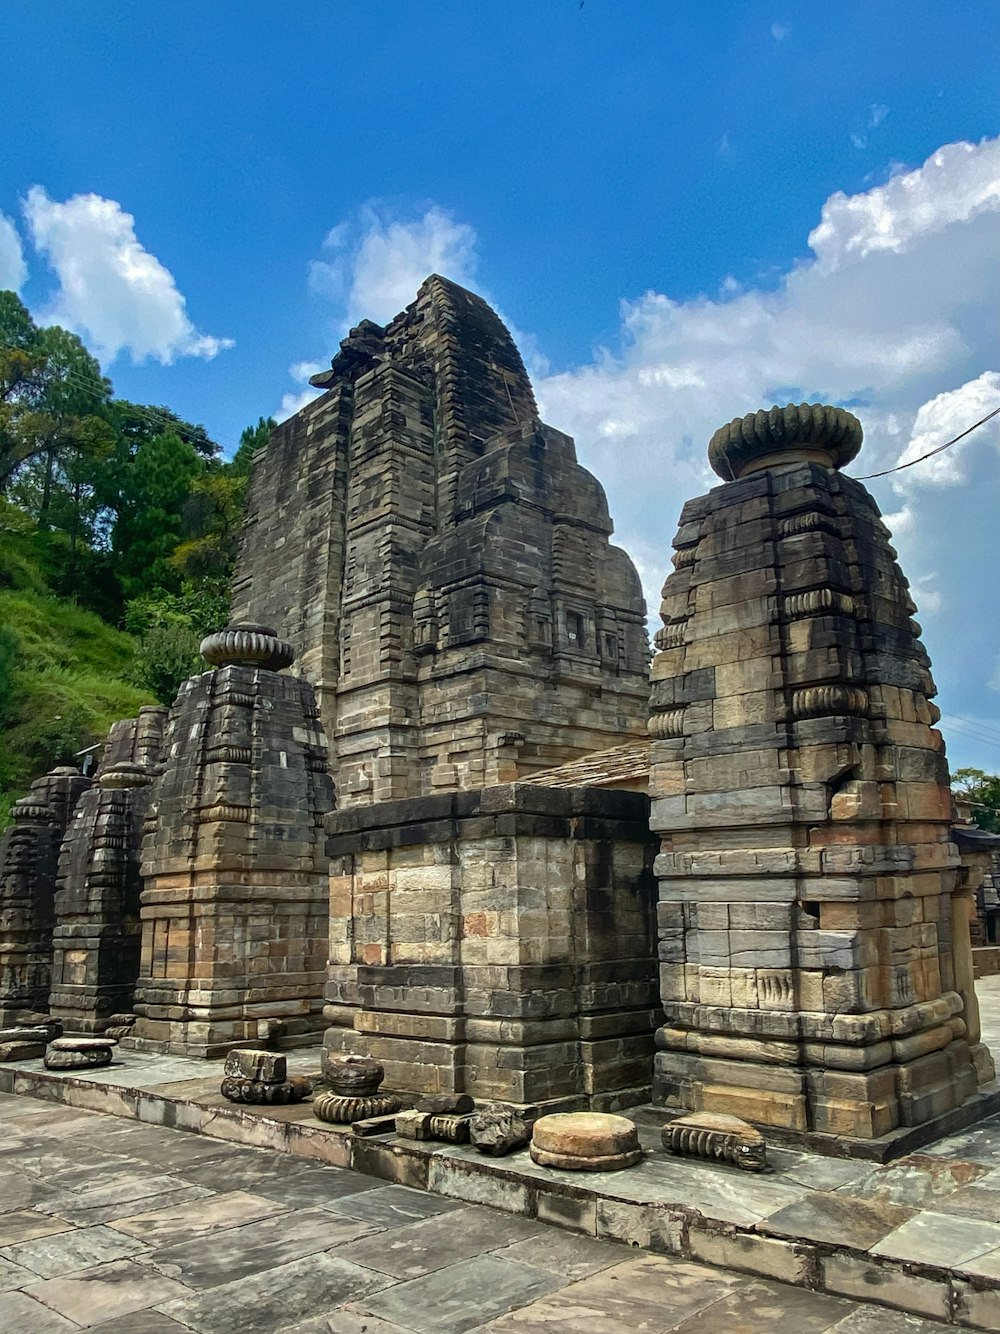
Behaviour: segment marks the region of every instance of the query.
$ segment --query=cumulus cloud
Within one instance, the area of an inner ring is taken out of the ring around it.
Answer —
[[[996,250],[1000,189],[1000,140],[945,145],[920,166],[857,194],[836,193],[825,202],[807,242],[811,253],[766,287],[742,287],[725,278],[716,293],[681,302],[655,290],[622,302],[618,343],[598,351],[592,362],[540,379],[536,386],[545,419],[575,435],[582,460],[604,480],[622,544],[640,557],[648,602],[655,612],[678,511],[683,500],[717,482],[707,468],[705,445],[717,425],[756,406],[806,399],[850,405],[864,421],[867,446],[851,471],[861,476],[913,458],[969,425],[1000,401],[1000,355],[996,316],[1000,295]],[[940,684],[952,692],[984,688],[995,655],[990,618],[976,617],[977,569],[994,566],[992,548],[1000,457],[983,443],[1000,439],[996,425],[942,455],[871,487],[889,503],[897,546],[925,618],[942,637],[930,644]],[[979,489],[958,486],[977,477]]]
[[[20,235],[12,221],[4,215],[0,213],[0,289],[19,292],[27,277],[27,268],[24,258]]]
[[[943,392],[922,405],[916,415],[909,440],[900,454],[895,466],[908,465],[905,472],[894,478],[893,485],[898,494],[905,495],[916,487],[955,487],[968,481],[967,463],[971,452],[987,440],[1000,450],[1000,417],[996,417],[973,433],[930,458],[923,457],[955,438],[1000,406],[1000,372],[985,373],[953,390]]]
[[[283,395],[280,406],[273,414],[276,420],[280,422],[295,414],[321,394],[322,391],[308,385],[309,377],[326,368],[322,363],[313,361],[300,361],[288,367],[289,376],[302,387],[294,391],[288,392]]]
[[[223,349],[233,345],[232,340],[199,333],[187,314],[185,300],[169,270],[137,240],[134,218],[115,201],[94,194],[76,195],[62,203],[53,200],[39,185],[29,189],[23,209],[34,246],[47,260],[58,280],[58,289],[44,317],[77,331],[102,361],[109,362],[126,350],[136,362],[151,358],[167,365],[184,355],[212,359]]]
[[[772,36],[775,41],[780,42],[788,35],[791,29],[789,25],[778,22],[771,23],[770,31]]]
[[[313,290],[331,299],[342,310],[345,328],[366,317],[384,324],[412,300],[421,282],[434,271],[465,285],[474,282],[478,266],[475,230],[438,205],[430,204],[410,219],[396,217],[388,204],[373,201],[362,208],[356,218],[340,223],[325,236],[322,258],[311,264],[310,281]]]

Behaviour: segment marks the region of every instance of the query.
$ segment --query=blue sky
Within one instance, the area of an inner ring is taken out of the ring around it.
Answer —
[[[707,487],[703,448],[714,426],[765,401],[814,396],[856,404],[869,438],[857,474],[913,457],[1000,402],[1000,78],[1000,23],[993,4],[843,3],[835,5],[545,0],[329,0],[324,4],[48,3],[5,7],[4,151],[0,179],[0,284],[18,286],[37,318],[71,324],[100,356],[120,395],[173,407],[230,447],[245,424],[300,402],[309,368],[329,362],[347,322],[391,316],[433,267],[480,290],[498,306],[522,342],[547,420],[576,434],[581,457],[606,484],[620,540],[639,562],[653,608],[681,501]],[[952,760],[1000,770],[1000,641],[993,601],[1000,434],[995,424],[940,460],[873,485],[910,576],[942,694]]]

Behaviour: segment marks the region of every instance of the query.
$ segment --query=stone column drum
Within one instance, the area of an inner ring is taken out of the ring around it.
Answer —
[[[122,1045],[208,1057],[270,1037],[297,1043],[320,1037],[328,923],[327,871],[322,820],[332,805],[332,782],[326,770],[326,744],[311,685],[280,672],[294,660],[293,648],[264,626],[237,624],[203,641],[202,652],[213,669],[186,682],[170,712],[164,747],[164,772],[154,786],[143,851],[142,944],[134,1036]]]
[[[973,1054],[954,959],[970,946],[953,938],[959,855],[950,835],[951,795],[929,664],[909,594],[875,503],[864,487],[839,471],[861,449],[862,425],[842,409],[802,404],[752,413],[715,433],[709,459],[726,484],[685,505],[675,541],[674,570],[665,583],[652,677],[651,826],[660,836],[658,929],[665,1025],[657,1034],[654,1098],[667,1106],[736,1114],[756,1123],[857,1144],[935,1121],[963,1105],[992,1072],[988,1056]]]

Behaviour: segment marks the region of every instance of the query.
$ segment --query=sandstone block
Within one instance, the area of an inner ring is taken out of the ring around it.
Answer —
[[[629,1167],[640,1161],[642,1154],[635,1125],[626,1118],[605,1113],[577,1112],[573,1113],[557,1113],[541,1117],[533,1127],[530,1151],[532,1159],[540,1165],[570,1170],[603,1171]]]

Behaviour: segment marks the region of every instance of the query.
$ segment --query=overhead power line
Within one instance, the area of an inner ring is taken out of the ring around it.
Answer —
[[[984,417],[951,439],[917,458],[882,471],[860,477],[855,480],[870,480],[886,476],[899,471],[916,465],[946,450],[992,419],[1000,414],[1000,405]]]

